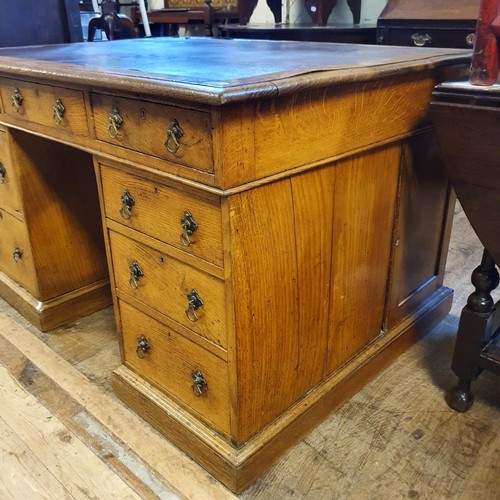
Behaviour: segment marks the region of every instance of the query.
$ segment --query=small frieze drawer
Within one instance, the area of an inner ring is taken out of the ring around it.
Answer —
[[[26,228],[23,222],[1,209],[0,210],[0,270],[2,271],[24,287],[33,294],[36,292],[36,279],[32,255]]]
[[[224,282],[211,275],[194,268],[180,261],[113,231],[109,231],[109,237],[115,282],[118,289],[167,316],[176,322],[223,348],[227,348],[224,290]]]
[[[106,217],[148,235],[223,268],[222,231],[222,224],[219,198],[214,196],[204,198],[189,191],[176,189],[135,176],[101,164],[101,176]]]
[[[88,126],[83,91],[16,80],[0,79],[0,90],[5,114],[18,119],[50,127],[73,134],[83,136],[88,136]]]
[[[210,113],[138,100],[92,93],[92,102],[96,137],[100,140],[210,173],[214,172],[211,117]]]
[[[11,162],[7,140],[7,133],[0,129],[0,207],[7,208],[14,212],[21,213],[21,205],[18,187],[16,182],[14,169]]]
[[[229,435],[230,423],[228,373],[227,363],[218,357],[169,328],[139,311],[124,301],[119,302],[124,359],[127,366],[149,382],[163,390],[183,406],[203,419],[209,421],[215,429]]]

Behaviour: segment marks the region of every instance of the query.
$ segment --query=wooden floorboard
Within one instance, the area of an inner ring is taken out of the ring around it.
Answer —
[[[449,316],[425,337],[309,434],[240,497],[244,499],[394,499],[398,498],[486,500],[500,498],[500,439],[498,431],[500,412],[500,378],[484,372],[473,385],[475,404],[467,414],[459,414],[449,409],[443,399],[444,391],[455,384],[455,378],[449,367],[460,310],[471,290],[470,273],[480,261],[482,249],[462,211],[458,209],[455,215],[445,284],[455,290],[454,306]],[[111,308],[49,333],[40,333],[4,302],[0,302],[0,498],[26,499],[37,498],[126,498],[128,494],[144,498],[166,498],[221,499],[235,496],[118,401],[110,389],[111,372],[120,364]],[[96,484],[95,472],[98,468],[100,477],[113,477],[105,484]],[[120,486],[110,497],[109,488],[114,480]],[[71,460],[77,446],[79,459]]]

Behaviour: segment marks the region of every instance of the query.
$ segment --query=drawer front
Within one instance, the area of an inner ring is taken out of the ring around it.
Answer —
[[[123,292],[150,306],[201,336],[224,348],[227,347],[224,293],[224,283],[210,275],[189,266],[179,261],[117,233],[109,231],[111,251],[116,287]]]
[[[222,267],[223,263],[222,238],[222,226],[220,206],[186,192],[167,187],[120,171],[106,166],[102,166],[101,173],[105,211],[106,217],[123,224]]]
[[[15,177],[15,173],[11,162],[7,140],[7,133],[1,130],[0,131],[0,207],[6,208],[19,213],[21,212],[21,205],[19,191]]]
[[[93,93],[92,100],[96,137],[100,140],[207,172],[214,172],[211,117],[209,113],[143,101],[98,94]]]
[[[443,28],[443,29],[423,27],[417,28],[411,28],[391,28],[386,30],[381,43],[388,45],[398,45],[407,46],[430,47],[467,48],[472,49],[475,37],[474,33],[476,29],[459,29]]]
[[[83,92],[69,89],[21,81],[5,79],[0,79],[0,90],[5,113],[10,116],[31,122],[55,128],[72,134],[88,136],[88,127]]]
[[[124,301],[119,302],[123,342],[123,351],[126,365],[147,380],[167,392],[183,405],[187,407],[203,419],[209,421],[219,431],[228,434],[230,429],[229,414],[229,401],[228,370],[226,362],[162,324],[138,311]]]
[[[22,285],[36,296],[36,280],[34,266],[26,228],[23,222],[4,211],[0,209],[0,270],[4,272],[18,283]]]

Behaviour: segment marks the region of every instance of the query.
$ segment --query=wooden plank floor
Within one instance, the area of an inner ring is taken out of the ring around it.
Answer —
[[[456,213],[445,283],[456,291],[453,310],[445,320],[287,453],[273,468],[241,495],[241,499],[394,499],[398,498],[443,499],[500,499],[500,437],[498,431],[500,412],[500,378],[484,372],[473,385],[476,401],[468,414],[458,414],[449,409],[443,401],[443,391],[455,384],[455,378],[449,368],[455,333],[460,310],[471,290],[470,273],[480,260],[482,250],[462,211],[458,209]],[[134,498],[178,498],[211,499],[235,498],[232,494],[115,398],[110,387],[110,374],[120,364],[111,308],[47,334],[41,333],[29,324],[4,302],[0,301],[0,499],[75,498],[111,499]]]

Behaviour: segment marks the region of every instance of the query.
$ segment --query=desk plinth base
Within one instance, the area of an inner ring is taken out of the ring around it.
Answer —
[[[240,493],[253,481],[270,467],[282,454],[379,373],[448,314],[452,303],[453,291],[441,286],[420,309],[387,334],[380,337],[346,365],[325,380],[258,434],[239,448],[235,447],[147,382],[124,366],[114,371],[112,383],[115,393],[132,409],[194,460],[235,493]]]
[[[0,271],[0,296],[38,329],[44,332],[49,331],[104,308],[110,305],[112,301],[109,283],[109,279],[105,279],[46,301],[40,301],[6,275]]]

